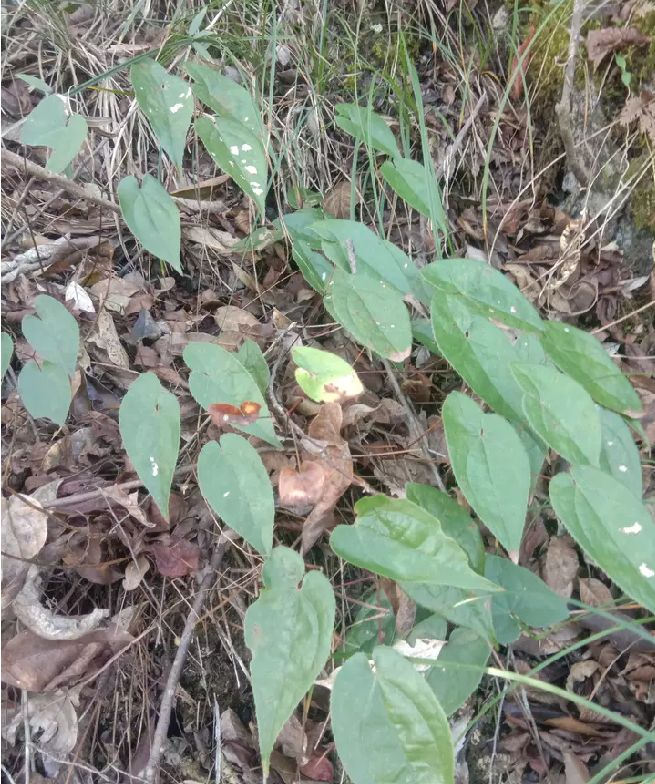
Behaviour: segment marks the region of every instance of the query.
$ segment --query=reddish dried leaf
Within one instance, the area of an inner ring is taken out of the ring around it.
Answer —
[[[297,471],[290,467],[282,468],[279,475],[279,494],[280,504],[299,513],[306,513],[313,508],[322,496],[325,480],[325,471],[321,465],[314,461],[304,461]]]
[[[199,569],[200,551],[196,544],[183,540],[178,540],[167,544],[157,542],[151,545],[149,549],[153,555],[159,572],[164,576],[173,578],[185,576]]]
[[[322,407],[308,428],[310,438],[303,442],[308,459],[320,464],[324,471],[325,478],[322,496],[303,524],[302,545],[304,553],[311,548],[324,531],[329,530],[334,524],[333,511],[336,504],[353,480],[353,462],[347,442],[340,435],[343,419],[342,407],[336,403],[326,403]]]
[[[312,780],[317,781],[332,782],[334,779],[334,769],[332,764],[323,751],[321,755],[315,751],[308,761],[300,767],[300,773]]]
[[[241,426],[253,424],[257,420],[262,405],[252,401],[244,401],[240,407],[224,403],[209,404],[208,411],[213,423],[219,427],[239,425]]]
[[[587,38],[587,47],[588,57],[596,69],[605,57],[615,51],[631,46],[647,46],[651,40],[650,36],[645,35],[635,28],[631,27],[624,28],[608,28],[589,31]]]

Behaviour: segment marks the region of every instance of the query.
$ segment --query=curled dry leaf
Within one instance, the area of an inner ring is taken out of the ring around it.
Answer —
[[[25,708],[27,721],[31,730],[31,740],[40,752],[53,758],[51,763],[64,761],[76,745],[78,736],[78,719],[75,707],[78,701],[77,691],[61,690],[54,693],[28,696]],[[18,729],[24,726],[25,714],[20,706],[9,721],[5,721],[2,734],[12,746],[16,745]],[[52,763],[45,768],[52,770]]]
[[[45,640],[26,628],[4,644],[2,651],[2,671],[1,678],[3,682],[29,692],[41,692],[72,685],[98,671],[108,659],[130,643],[133,638],[118,622],[113,621],[107,628],[96,630],[75,640]]]
[[[145,555],[141,555],[134,561],[130,561],[125,570],[125,575],[122,583],[123,587],[126,591],[135,590],[140,584],[144,576],[150,568],[150,563]]]
[[[302,445],[308,459],[321,465],[325,475],[322,496],[304,522],[302,536],[303,553],[310,549],[324,531],[329,530],[334,524],[333,511],[336,504],[353,480],[353,462],[347,442],[340,435],[343,422],[343,413],[340,405],[336,403],[325,403],[309,426],[308,431],[309,438],[303,440]]]
[[[1,523],[2,555],[2,607],[4,611],[18,593],[30,565],[29,560],[34,558],[46,543],[47,535],[47,516],[39,502],[26,496],[16,495],[3,500]]]
[[[177,540],[167,544],[160,542],[153,543],[149,548],[154,557],[159,572],[164,576],[172,578],[185,576],[199,569],[200,551],[197,545],[185,540]]]
[[[318,502],[322,495],[326,477],[325,469],[318,463],[314,461],[304,461],[297,471],[290,467],[282,468],[279,475],[279,498],[281,506],[285,507],[299,514],[307,514]]]
[[[586,45],[589,58],[596,69],[606,56],[618,50],[631,46],[647,46],[651,40],[650,36],[644,34],[634,27],[625,27],[623,28],[609,28],[592,30],[588,33]]]
[[[603,582],[596,578],[580,578],[580,601],[592,607],[611,608],[614,603],[612,595],[609,589]]]
[[[69,617],[58,615],[47,609],[41,603],[42,588],[37,567],[30,566],[25,579],[25,583],[14,599],[12,606],[16,615],[25,626],[40,637],[49,640],[75,640],[96,629],[102,621],[109,616],[109,611],[97,609],[88,614],[75,617]]]

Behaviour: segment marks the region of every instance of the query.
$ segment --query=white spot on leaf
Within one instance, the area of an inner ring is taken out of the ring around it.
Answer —
[[[620,532],[627,535],[635,535],[639,534],[642,530],[642,525],[638,522],[636,522],[630,526],[627,526],[619,529]]]
[[[159,473],[159,467],[153,456],[150,456],[149,459],[151,466],[151,472],[153,477],[157,477]]]
[[[517,312],[517,308],[515,306],[511,306],[510,309],[510,313],[515,314]]]
[[[237,145],[234,145],[230,147],[230,153],[235,156],[238,155],[239,151],[239,149]]]
[[[246,143],[244,144],[243,144],[241,148],[242,152],[247,152],[252,150],[252,146]]]
[[[628,467],[626,465],[622,464],[618,466],[618,470],[623,473],[627,472],[628,471]]]
[[[170,112],[174,114],[178,112],[180,109],[184,108],[184,104],[180,103],[178,103],[171,107],[170,108]]]
[[[246,172],[250,174],[257,174],[257,168],[252,165],[248,165],[244,167]]]
[[[231,491],[226,491],[223,495],[224,498],[229,496]]]
[[[640,573],[645,577],[649,579],[655,576],[655,571],[649,567],[644,563],[642,563],[639,568]]]

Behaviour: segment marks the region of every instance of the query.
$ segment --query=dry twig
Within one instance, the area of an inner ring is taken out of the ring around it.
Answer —
[[[571,19],[568,58],[565,71],[563,88],[560,100],[556,106],[556,111],[558,116],[560,133],[566,152],[567,162],[581,186],[586,187],[592,178],[584,162],[576,149],[571,126],[571,96],[575,71],[576,60],[580,42],[580,33],[584,8],[587,0],[575,0]]]
[[[153,738],[148,762],[143,772],[143,778],[149,784],[153,784],[158,773],[162,754],[168,731],[173,704],[183,665],[185,661],[195,626],[201,615],[206,597],[216,573],[220,567],[226,548],[230,540],[230,533],[229,528],[220,535],[208,569],[203,578],[188,615],[180,640],[179,646],[170,669],[162,696],[157,724]]]

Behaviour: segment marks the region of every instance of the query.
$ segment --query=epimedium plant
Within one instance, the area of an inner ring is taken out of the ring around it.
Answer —
[[[263,768],[266,775],[277,734],[333,657],[335,669],[330,679],[332,728],[337,752],[352,782],[453,782],[454,752],[448,718],[477,689],[493,646],[514,642],[524,627],[544,628],[568,618],[568,605],[516,560],[535,486],[547,459],[552,469],[548,495],[554,513],[584,551],[627,595],[655,613],[655,525],[642,500],[640,460],[631,429],[638,429],[640,397],[596,339],[570,325],[542,320],[536,309],[504,275],[483,262],[466,259],[439,260],[419,269],[403,251],[358,221],[331,218],[315,207],[286,214],[238,244],[250,250],[288,235],[294,259],[309,284],[321,295],[326,309],[359,344],[383,359],[401,363],[418,340],[446,359],[481,402],[458,391],[449,394],[441,411],[453,475],[475,518],[438,488],[408,483],[404,498],[366,497],[356,502],[354,523],[335,527],[329,546],[342,560],[394,581],[421,609],[404,645],[394,640],[394,625],[374,620],[365,606],[334,652],[335,600],[331,583],[318,569],[306,572],[302,556],[274,542],[275,501],[269,476],[249,435],[281,448],[266,401],[270,375],[264,354],[252,340],[233,353],[214,344],[190,343],[184,351],[192,396],[209,415],[222,417],[234,430],[202,446],[196,470],[201,493],[215,514],[263,557],[262,590],[245,614],[244,637],[252,653],[251,674]],[[231,176],[263,216],[268,179],[267,142],[260,114],[249,92],[202,62],[185,66],[192,84],[144,57],[130,69],[136,99],[166,155],[180,167],[196,99],[215,114],[199,113],[194,126],[216,164]],[[120,406],[119,423],[124,446],[137,474],[165,517],[169,498],[180,447],[180,407],[153,373],[145,373],[132,383]],[[39,358],[23,365],[17,390],[30,414],[63,424],[67,415],[79,344],[79,327],[64,306],[42,295],[21,327]],[[446,236],[447,222],[430,167],[402,156],[386,122],[368,109],[348,103],[337,107],[335,123],[365,146],[390,188]],[[180,226],[177,205],[157,179],[146,174],[141,183],[129,176],[117,186],[124,221],[147,251],[180,270]],[[23,142],[51,147],[51,170],[66,170],[87,134],[60,96],[47,95],[26,121]],[[313,401],[328,403],[358,396],[364,389],[354,369],[339,357],[316,348],[298,347],[292,352],[298,384]],[[485,552],[479,524],[486,526],[510,557]],[[12,358],[11,338],[2,335],[2,373]],[[447,640],[436,659],[426,641]]]

